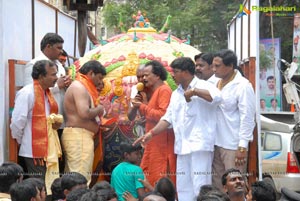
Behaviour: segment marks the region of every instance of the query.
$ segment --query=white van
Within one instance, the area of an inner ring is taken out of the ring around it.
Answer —
[[[289,124],[277,121],[272,120],[261,115],[261,148],[263,177],[269,177],[273,179],[276,188],[279,193],[281,188],[285,187],[293,191],[300,191],[300,177],[299,164],[296,157],[294,157],[296,152],[291,151],[291,148],[295,147],[295,151],[298,151],[298,161],[300,156],[300,132],[296,141],[294,139],[293,141],[296,146],[293,146],[291,138],[295,139],[297,137],[293,136],[293,129],[296,124]]]

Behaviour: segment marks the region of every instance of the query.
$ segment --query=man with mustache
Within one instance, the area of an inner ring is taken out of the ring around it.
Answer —
[[[39,177],[44,180],[47,168],[46,165],[47,157],[50,153],[47,147],[51,147],[49,133],[48,117],[53,114],[58,114],[58,106],[49,88],[53,87],[57,80],[57,67],[52,61],[46,60],[40,60],[33,65],[32,74],[33,82],[25,86],[17,93],[10,126],[13,138],[17,140],[18,144],[20,145],[19,154],[24,160],[29,175],[33,177]],[[56,121],[52,124],[52,128],[56,130],[61,126],[61,122]],[[58,156],[55,161],[58,162]],[[60,144],[58,148],[60,149]]]
[[[243,177],[241,173],[238,169],[231,168],[226,171],[222,177],[222,183],[224,192],[227,193],[231,201],[245,201],[245,195],[246,197],[245,188],[245,182]]]
[[[147,104],[144,96],[143,100],[137,98],[132,101],[133,107],[137,108],[142,116],[145,116],[146,120],[145,128],[147,133],[151,130],[165,113],[170,101],[172,90],[168,85],[164,83],[167,77],[167,73],[165,69],[161,63],[155,60],[149,62],[145,64],[143,71],[144,84],[147,89],[147,94],[152,94]],[[172,129],[168,129],[155,136],[152,140],[145,148],[144,154],[142,159],[141,166],[146,175],[148,180],[153,187],[160,178],[166,176],[170,176],[171,180],[175,183],[176,159],[174,152],[174,134]]]
[[[211,53],[201,53],[197,55],[196,54],[194,58],[195,62],[195,75],[200,79],[202,79],[212,83],[215,83],[217,78],[214,75],[212,64],[213,58],[213,54]]]
[[[82,66],[77,74],[76,79],[69,87],[66,92],[64,102],[65,113],[67,118],[66,123],[61,139],[66,162],[65,167],[65,172],[78,172],[85,176],[89,184],[91,181],[91,174],[93,166],[94,152],[94,136],[98,133],[100,124],[100,118],[104,113],[104,109],[103,105],[99,104],[97,100],[99,95],[97,88],[102,84],[104,76],[106,75],[106,71],[102,64],[96,60],[92,60],[87,62]]]
[[[225,49],[215,53],[213,61],[213,68],[216,77],[220,78],[216,84],[220,91],[221,91],[222,101],[217,110],[217,130],[214,153],[213,165],[213,184],[220,189],[222,189],[221,178],[224,173],[227,169],[234,168],[239,169],[243,174],[246,173],[248,157],[248,148],[249,142],[253,140],[253,130],[255,126],[255,94],[251,83],[239,73],[237,62],[237,55],[231,50]]]

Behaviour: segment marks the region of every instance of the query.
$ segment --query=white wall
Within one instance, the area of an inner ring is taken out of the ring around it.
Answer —
[[[1,164],[4,160],[4,150],[5,152],[3,137],[5,134],[5,119],[4,121],[5,113],[4,115],[5,106],[4,102],[5,96],[4,87],[0,85],[0,162]],[[5,80],[5,75],[2,63],[3,59],[3,49],[0,49],[0,80]],[[2,21],[3,21],[3,16],[2,14],[4,11],[3,1],[0,1],[0,30],[2,30],[4,29]],[[0,47],[3,47],[3,31],[0,31]],[[6,82],[2,82],[3,85]]]
[[[65,40],[64,46],[69,54],[73,56],[78,55],[78,44],[74,45],[74,41],[78,34],[74,34],[76,21],[75,19],[65,14],[63,14],[56,9],[39,0],[34,0],[34,8],[35,12],[34,16],[35,24],[35,29],[34,33],[35,39],[34,43],[35,55],[32,55],[32,43],[33,45],[32,36],[32,9],[31,0],[9,0],[4,1],[0,0],[0,78],[0,164],[4,161],[8,159],[8,151],[6,135],[6,126],[8,125],[9,115],[9,84],[8,59],[26,60],[27,61],[40,54],[40,41],[47,32],[56,32],[56,11],[58,17],[57,22],[58,32]]]

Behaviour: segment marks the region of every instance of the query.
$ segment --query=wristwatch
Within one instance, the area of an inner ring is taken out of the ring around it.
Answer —
[[[247,151],[247,149],[243,147],[238,147],[238,150],[242,153],[246,151]]]

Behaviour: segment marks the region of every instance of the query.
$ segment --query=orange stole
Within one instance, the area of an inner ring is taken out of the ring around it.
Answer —
[[[45,92],[37,80],[33,80],[34,92],[34,97],[35,97],[33,110],[32,115],[32,150],[33,158],[43,158],[47,157],[48,153],[48,141],[47,122],[45,108],[45,101],[44,92],[48,98],[48,100],[50,107],[50,114],[54,113],[57,114],[58,112],[58,106],[56,102],[49,89],[48,88]]]
[[[107,180],[107,176],[103,171],[103,165],[104,151],[103,149],[104,145],[102,131],[103,129],[111,127],[115,123],[117,122],[117,118],[112,118],[108,119],[104,118],[101,118],[101,125],[100,127],[98,136],[95,137],[94,142],[94,156],[93,169],[93,173],[91,179],[90,187],[91,187],[99,181]]]
[[[90,78],[89,79],[86,75],[79,73],[78,72],[76,79],[77,80],[83,84],[89,93],[93,100],[95,106],[97,106],[97,99],[99,95],[99,94],[96,87]]]

